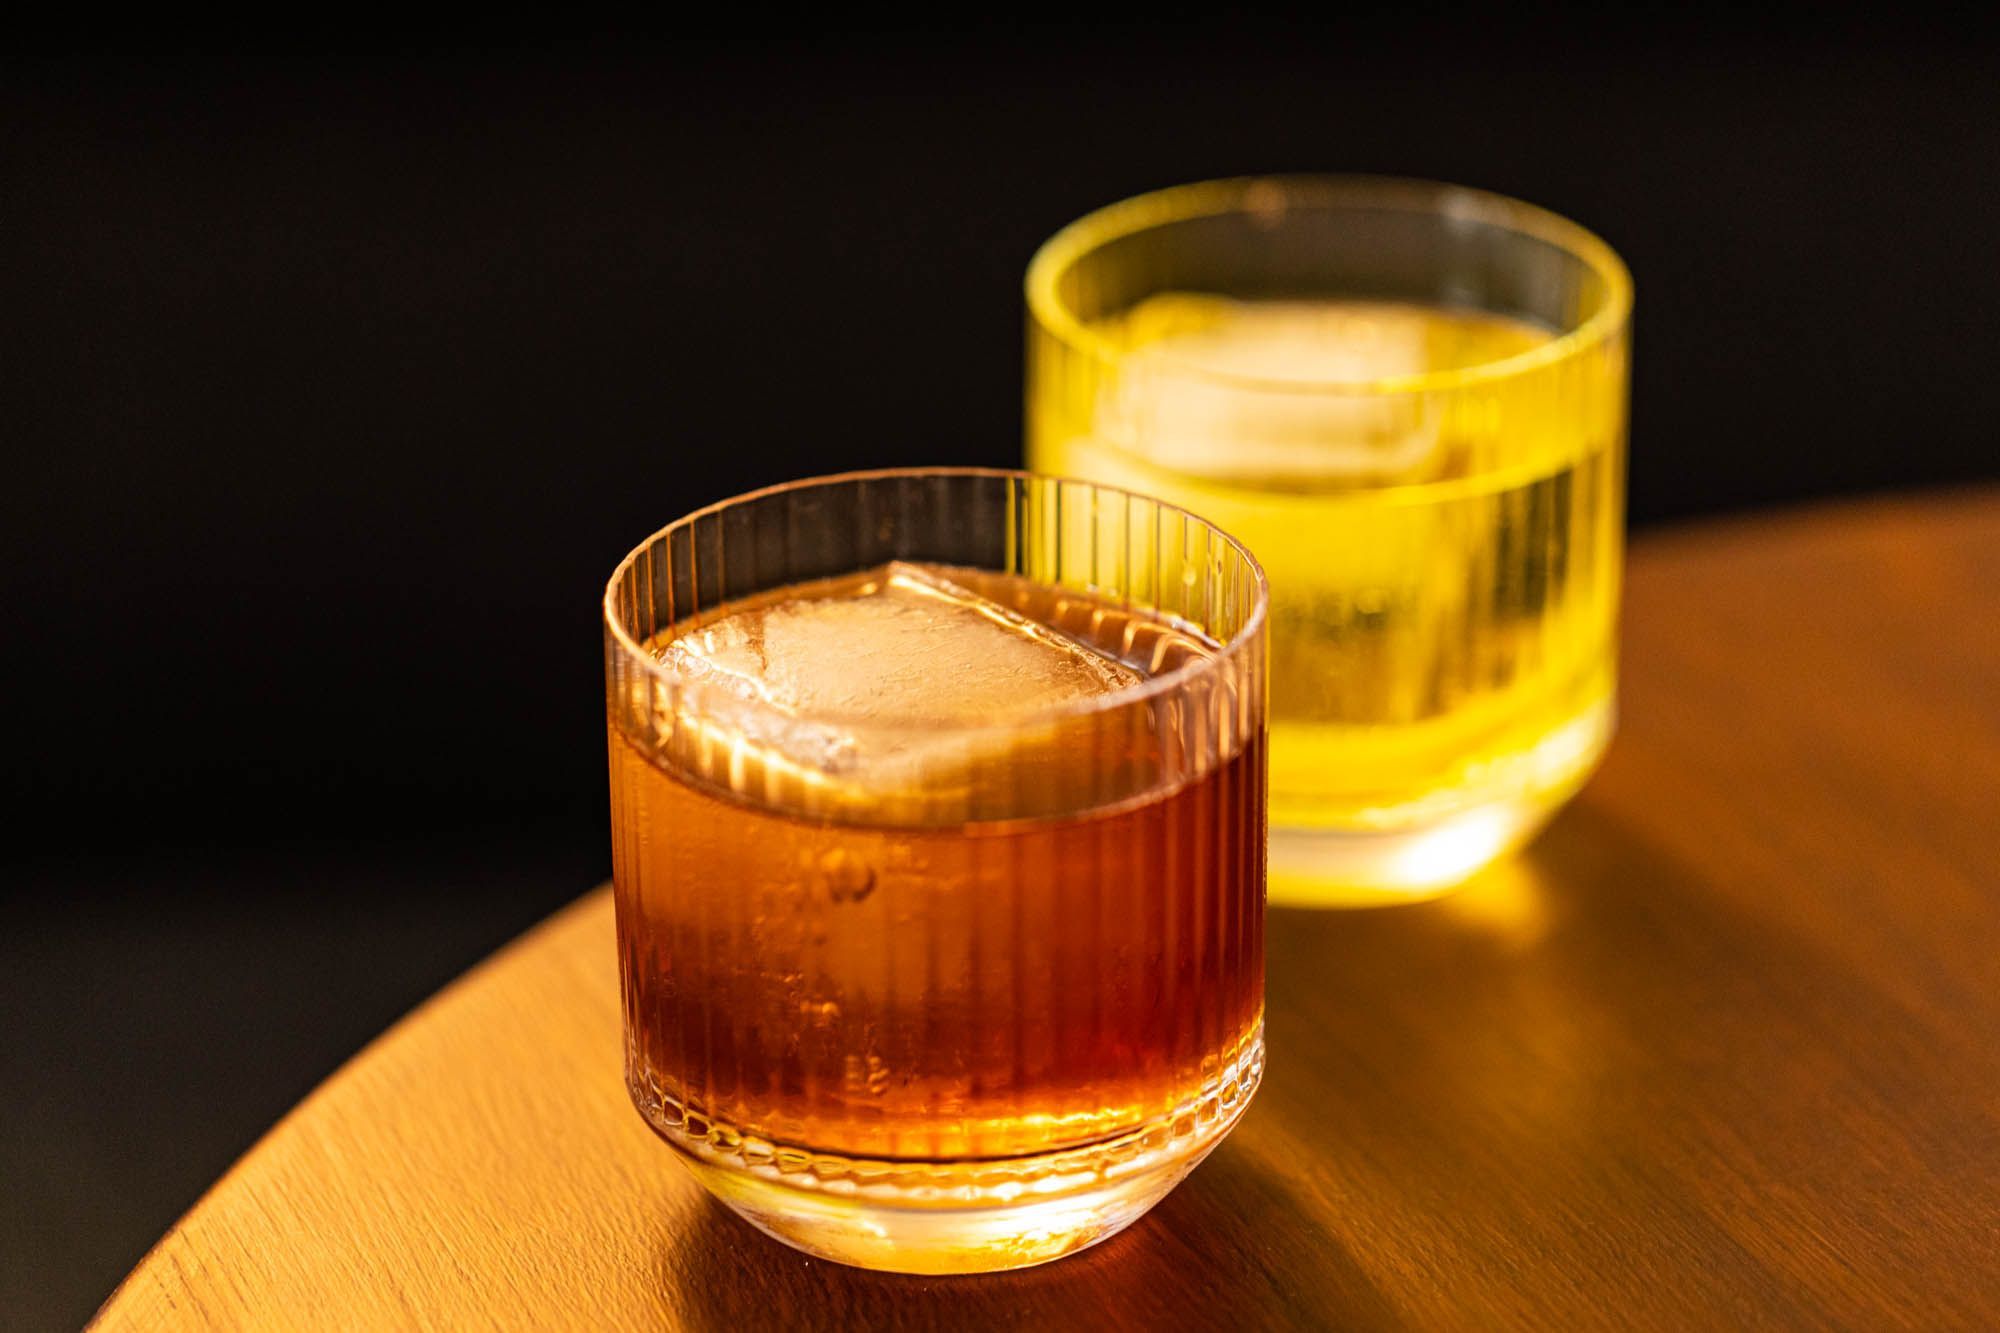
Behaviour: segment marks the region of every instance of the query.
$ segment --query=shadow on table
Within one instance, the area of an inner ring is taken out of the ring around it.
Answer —
[[[784,1249],[711,1199],[689,1231],[671,1240],[660,1265],[668,1299],[691,1328],[865,1328],[1170,1327],[1189,1328],[1393,1327],[1400,1321],[1334,1237],[1312,1222],[1286,1185],[1242,1149],[1226,1141],[1193,1175],[1147,1216],[1107,1242],[1054,1263],[1013,1273],[944,1278],[876,1273],[833,1264]],[[1310,1290],[1300,1290],[1295,1279],[1304,1272],[1314,1275]]]
[[[1644,1136],[1696,1069],[1722,1070],[1753,1090],[1770,1053],[1705,1042],[1696,1001],[1756,1017],[1774,983],[1824,990],[1816,960],[1720,903],[1696,873],[1586,802],[1567,811],[1531,851],[1437,902],[1358,911],[1272,910],[1267,927],[1269,1069],[1245,1121],[1183,1185],[1125,1234],[1053,1265],[1011,1274],[946,1279],[870,1274],[784,1251],[714,1202],[659,1258],[665,1296],[694,1328],[1121,1326],[1240,1329],[1402,1326],[1399,1308],[1460,1309],[1470,1324],[1516,1321],[1538,1307],[1541,1268],[1522,1264],[1525,1245],[1578,1289],[1610,1285],[1653,1241],[1619,1201],[1638,1184],[1605,1165]],[[1536,1203],[1560,1195],[1601,1204],[1602,1227],[1580,1230]],[[1376,1282],[1414,1283],[1401,1302]]]
[[[1570,893],[1607,872],[1596,854],[1579,866],[1558,850],[1496,868],[1453,897],[1426,904],[1358,911],[1274,910],[1270,918],[1270,1063],[1264,1088],[1242,1125],[1171,1195],[1124,1234],[1053,1264],[1016,1273],[950,1278],[878,1274],[827,1263],[784,1249],[711,1199],[684,1233],[668,1240],[659,1261],[663,1290],[683,1321],[695,1328],[831,1327],[964,1328],[1151,1326],[1188,1328],[1399,1327],[1404,1322],[1348,1249],[1355,1183],[1341,1160],[1324,1158],[1309,1145],[1392,1137],[1374,1151],[1399,1151],[1403,1108],[1377,1104],[1373,1091],[1399,1084],[1419,1102],[1483,1100],[1490,1069],[1465,1067],[1460,1053],[1489,1044],[1483,1030],[1512,1016],[1531,1022],[1544,1038],[1561,1035],[1562,997],[1541,994],[1550,936],[1575,909]],[[1409,1052],[1385,1011],[1413,1004],[1446,1029]]]

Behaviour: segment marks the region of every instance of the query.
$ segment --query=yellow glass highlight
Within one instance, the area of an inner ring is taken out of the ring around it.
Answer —
[[[1584,229],[1527,204],[1451,185],[1348,178],[1275,178],[1210,182],[1139,197],[1087,216],[1048,241],[1028,269],[1027,457],[1032,468],[1162,495],[1238,535],[1263,563],[1271,582],[1271,895],[1274,901],[1367,904],[1447,890],[1528,839],[1588,776],[1611,736],[1622,525],[1631,281],[1615,253]]]

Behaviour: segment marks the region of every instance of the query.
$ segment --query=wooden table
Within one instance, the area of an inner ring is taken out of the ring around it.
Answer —
[[[1102,1247],[1041,1269],[994,1277],[929,1279],[876,1275],[811,1260],[766,1240],[703,1195],[625,1101],[609,900],[594,892],[456,983],[366,1050],[283,1121],[164,1239],[103,1308],[103,1326],[574,1327],[1455,1327],[2000,1326],[2000,491],[1746,518],[1647,537],[1634,551],[1627,601],[1622,732],[1603,771],[1527,856],[1441,903],[1361,912],[1273,911],[1269,926],[1269,1077],[1237,1133],[1148,1219]]]

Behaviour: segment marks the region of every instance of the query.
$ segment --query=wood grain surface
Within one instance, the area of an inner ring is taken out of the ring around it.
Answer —
[[[437,996],[332,1077],[222,1179],[105,1304],[102,1327],[546,1328],[983,1327],[2000,1327],[2000,491],[1745,518],[1646,538],[1633,552],[1626,607],[1622,730],[1604,770],[1529,853],[1440,903],[1357,912],[1273,911],[1269,924],[1269,1074],[1237,1133],[1146,1221],[1101,1247],[1041,1269],[990,1277],[924,1279],[851,1271],[780,1248],[706,1198],[625,1101],[609,896],[594,892]]]

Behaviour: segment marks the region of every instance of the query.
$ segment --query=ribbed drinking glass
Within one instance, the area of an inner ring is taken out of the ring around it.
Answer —
[[[1455,186],[1378,179],[1290,177],[1217,181],[1139,197],[1082,218],[1047,242],[1028,270],[1027,460],[1033,469],[1129,487],[1185,506],[1241,538],[1267,569],[1272,589],[1271,892],[1274,901],[1375,902],[1447,889],[1533,834],[1590,773],[1611,735],[1622,532],[1630,280],[1616,254],[1585,229],[1525,203]]]
[[[766,1231],[809,1252],[866,1267],[956,1273],[1039,1263],[1106,1237],[1147,1210],[1208,1152],[1242,1112],[1262,1073],[1266,597],[1261,570],[1235,540],[1173,506],[1108,487],[1003,471],[863,473],[781,486],[709,507],[671,524],[635,550],[613,574],[604,602],[614,865],[629,1088],[644,1118],[715,1194]]]

